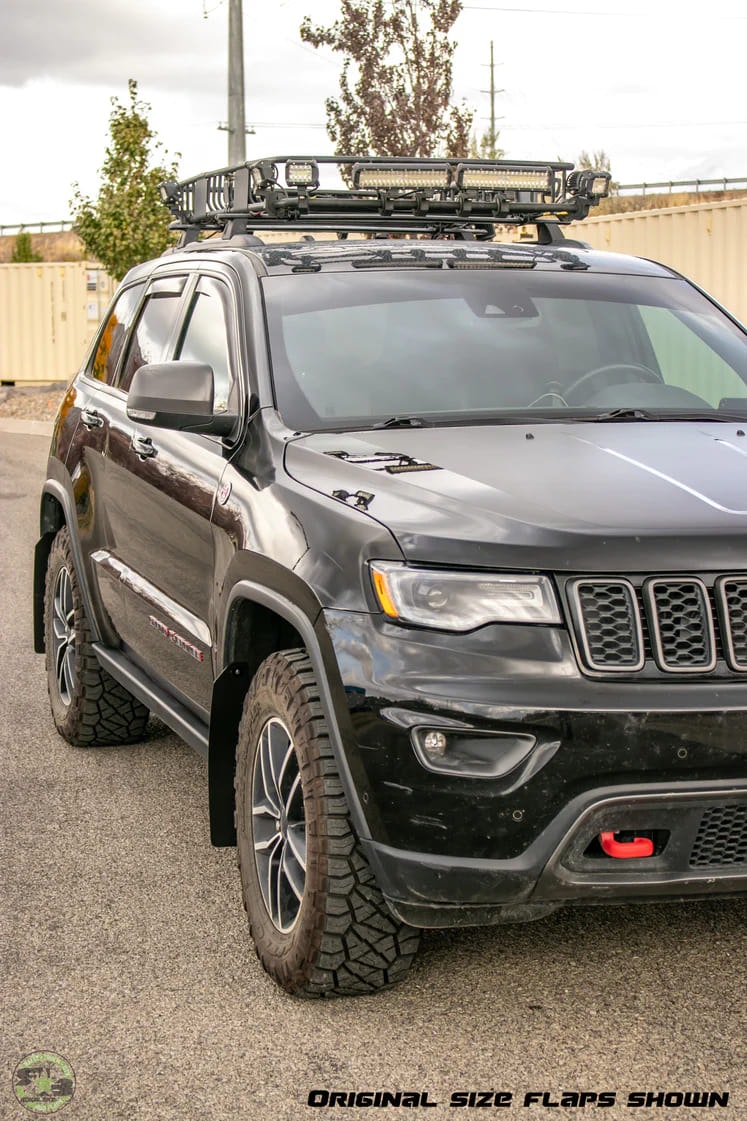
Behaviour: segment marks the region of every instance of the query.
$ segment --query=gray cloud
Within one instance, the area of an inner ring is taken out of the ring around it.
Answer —
[[[46,77],[81,84],[124,85],[130,76],[151,86],[188,90],[220,88],[223,81],[225,48],[216,51],[217,22],[201,20],[199,4],[171,4],[171,15],[155,4],[146,5],[142,0],[58,0],[10,0],[3,17],[4,30],[0,42],[0,84],[19,87],[31,80]]]

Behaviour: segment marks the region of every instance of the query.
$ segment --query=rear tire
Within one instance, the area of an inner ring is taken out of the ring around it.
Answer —
[[[113,745],[140,741],[144,736],[149,714],[147,708],[100,666],[93,650],[90,627],[85,613],[80,586],[74,563],[68,527],[62,527],[53,541],[48,562],[45,589],[45,643],[47,680],[53,718],[59,733],[74,746]]]
[[[418,948],[421,931],[395,920],[385,902],[354,832],[327,731],[313,669],[304,650],[291,650],[271,655],[261,664],[246,698],[237,744],[236,790],[238,855],[244,901],[257,954],[265,970],[286,992],[307,997],[372,993],[404,978]]]

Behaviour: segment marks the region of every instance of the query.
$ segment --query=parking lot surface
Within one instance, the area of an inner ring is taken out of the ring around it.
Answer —
[[[10,1089],[14,1067],[29,1052],[50,1051],[65,1058],[75,1070],[75,1094],[62,1115],[66,1121],[223,1121],[229,1118],[274,1121],[402,1115],[391,1108],[364,1107],[366,1090],[421,1094],[415,1114],[434,1120],[456,1116],[450,1095],[472,1091],[485,1097],[502,1091],[513,1096],[498,1117],[599,1115],[598,1105],[555,1107],[564,1091],[615,1094],[603,1117],[747,1117],[747,900],[568,910],[531,925],[426,933],[419,959],[404,985],[373,997],[320,1002],[294,1000],[280,992],[263,974],[248,940],[233,850],[212,850],[208,837],[205,763],[155,721],[143,744],[113,749],[73,749],[56,735],[48,709],[43,659],[31,650],[31,574],[48,438],[0,430],[0,557],[2,564],[0,663],[0,1120],[32,1116]],[[357,1105],[313,1108],[307,1104],[312,1090],[363,1094]],[[705,1110],[680,1104],[678,1096],[697,1091],[729,1096],[728,1105]],[[628,1094],[669,1093],[659,1108],[630,1108]]]

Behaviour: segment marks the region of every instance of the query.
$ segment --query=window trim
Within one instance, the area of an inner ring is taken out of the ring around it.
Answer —
[[[182,320],[185,299],[194,287],[193,276],[188,270],[180,269],[178,273],[161,274],[153,275],[147,284],[127,338],[123,354],[118,365],[116,381],[112,387],[126,400],[130,390],[122,388],[121,383],[126,358],[128,357],[133,335],[139,325],[147,303],[152,296],[176,296],[175,318],[164,347],[164,354],[168,356],[174,353],[175,341],[175,334]]]
[[[240,441],[244,433],[246,404],[251,388],[245,385],[242,375],[242,352],[242,343],[240,309],[240,285],[235,273],[227,267],[224,271],[211,262],[209,267],[192,267],[189,284],[185,286],[182,305],[179,310],[175,331],[168,346],[168,360],[175,360],[176,351],[187,327],[189,311],[201,279],[209,279],[218,282],[225,289],[228,301],[227,330],[230,372],[238,392],[237,423],[235,430],[227,437],[203,434],[205,438],[233,449]],[[247,382],[250,375],[247,370]]]

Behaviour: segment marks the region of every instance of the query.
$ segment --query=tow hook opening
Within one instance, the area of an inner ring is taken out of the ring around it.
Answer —
[[[604,860],[645,859],[660,855],[664,850],[671,834],[666,830],[617,830],[611,829],[602,831],[594,837],[586,849],[584,856]]]

